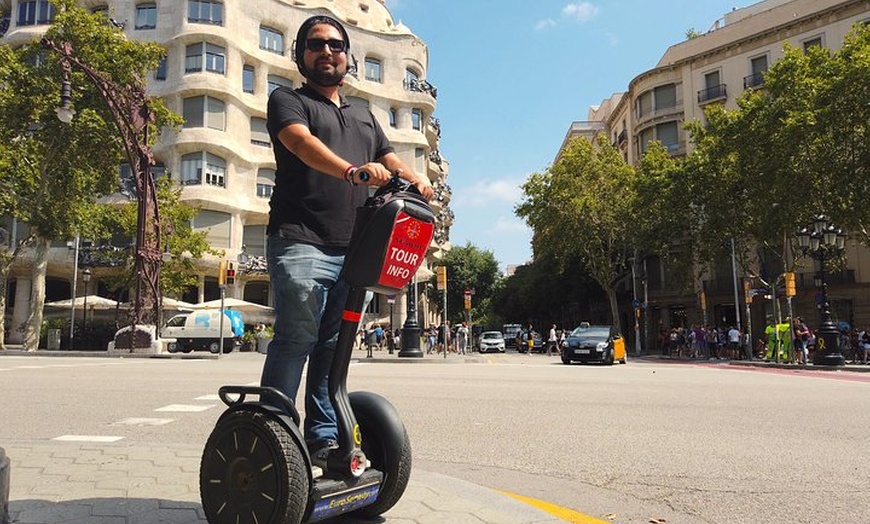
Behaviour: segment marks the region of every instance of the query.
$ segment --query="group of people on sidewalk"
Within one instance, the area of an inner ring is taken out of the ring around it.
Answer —
[[[788,318],[783,323],[767,325],[761,338],[751,345],[749,335],[735,326],[717,327],[698,325],[683,327],[662,328],[657,339],[657,348],[661,355],[680,358],[744,360],[756,359],[760,360],[799,364],[807,364],[811,362],[816,346],[816,335],[799,315],[792,319]],[[846,358],[853,363],[870,363],[870,325],[866,330],[846,329],[840,331],[839,348]]]
[[[465,355],[472,350],[470,342],[471,333],[467,322],[464,321],[454,329],[451,329],[449,321],[443,321],[440,326],[431,325],[424,331],[426,350],[426,354],[444,354],[444,352],[453,353],[460,355]]]

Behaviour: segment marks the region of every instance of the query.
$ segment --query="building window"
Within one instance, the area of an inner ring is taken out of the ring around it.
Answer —
[[[639,135],[638,144],[639,154],[642,155],[646,153],[648,146],[649,142],[654,139],[654,128],[647,128],[642,131]]]
[[[655,110],[658,111],[675,108],[677,105],[677,95],[676,84],[669,84],[657,87],[653,90],[655,106]]]
[[[230,248],[231,220],[231,215],[227,213],[209,210],[200,210],[193,220],[193,227],[194,231],[206,233],[206,238],[211,247],[216,248]]]
[[[704,74],[704,81],[705,89],[698,92],[698,102],[703,103],[726,98],[726,86],[721,81],[721,74],[718,70]]]
[[[255,70],[254,66],[248,65],[243,66],[242,83],[242,87],[244,92],[249,93],[254,93],[255,74]]]
[[[243,228],[243,245],[244,243],[246,253],[251,256],[265,256],[266,234],[266,225],[245,225]]]
[[[405,90],[412,91],[419,91],[419,74],[415,71],[411,69],[406,69],[405,75],[404,86]]]
[[[28,1],[19,1],[18,6],[18,11],[17,26],[23,26],[49,24],[53,21],[55,14],[55,7],[46,0],[30,0]]]
[[[215,2],[207,0],[189,0],[188,5],[188,23],[201,23],[217,25],[223,25],[223,4],[219,2]]]
[[[267,199],[271,197],[275,181],[275,170],[267,168],[262,168],[258,170],[256,187],[257,197]]]
[[[802,44],[804,51],[807,52],[810,48],[815,47],[823,47],[823,36],[819,35],[803,41]]]
[[[411,114],[412,116],[412,128],[415,130],[422,130],[422,122],[423,118],[422,109],[413,109]]]
[[[165,81],[167,78],[167,57],[164,56],[160,61],[155,71],[155,75],[154,76],[155,80],[161,81]]]
[[[188,45],[186,52],[185,73],[199,72],[204,70],[221,74],[225,73],[225,60],[226,52],[224,47],[204,42]]]
[[[264,26],[260,26],[259,36],[260,38],[259,47],[264,50],[281,55],[284,55],[284,38],[283,33],[275,29]]]
[[[390,108],[389,111],[389,123],[390,127],[395,128],[397,127],[397,112],[395,108]]]
[[[652,113],[653,109],[653,91],[646,91],[639,96],[636,103],[637,107],[637,117],[641,118],[648,115]]]
[[[276,89],[280,87],[286,87],[292,90],[293,86],[292,81],[286,78],[276,75],[268,75],[267,79],[268,87],[268,94],[270,94]]]
[[[139,30],[156,29],[157,13],[157,9],[156,4],[141,4],[136,7],[135,29]]]
[[[768,59],[767,55],[762,55],[750,59],[750,75],[744,77],[744,88],[749,88],[759,86],[763,84],[763,75],[768,69]]]
[[[415,155],[414,168],[415,172],[419,173],[423,173],[425,169],[425,148],[415,148]]]
[[[657,125],[655,129],[656,131],[656,139],[660,142],[667,148],[669,152],[673,153],[679,150],[678,124],[675,120],[674,122],[668,122]]]
[[[365,60],[365,79],[369,81],[378,82],[382,82],[382,72],[381,61],[377,59],[368,57]]]
[[[206,127],[222,131],[225,131],[225,103],[221,100],[213,97],[203,96],[197,96],[184,99],[183,104],[183,116],[185,120],[183,127],[188,128]]]
[[[252,117],[250,120],[251,144],[263,147],[271,147],[270,135],[267,129],[267,123],[266,119],[256,117]]]
[[[222,158],[207,152],[198,152],[182,155],[181,170],[181,181],[182,185],[195,185],[204,184],[226,187],[226,162]]]

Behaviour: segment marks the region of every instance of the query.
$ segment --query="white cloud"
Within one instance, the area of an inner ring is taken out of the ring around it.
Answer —
[[[566,5],[562,10],[562,14],[567,17],[575,20],[581,23],[587,22],[596,16],[600,11],[599,7],[589,2],[578,2]]]
[[[472,185],[455,190],[450,205],[455,208],[506,207],[512,210],[514,205],[519,202],[522,196],[520,185],[523,181],[504,179],[497,180],[483,180],[475,181]]]
[[[545,30],[557,26],[557,21],[548,18],[540,21],[534,26],[535,30]]]
[[[523,220],[516,217],[508,217],[502,216],[497,219],[493,227],[493,232],[500,233],[517,233],[528,234],[530,229]]]

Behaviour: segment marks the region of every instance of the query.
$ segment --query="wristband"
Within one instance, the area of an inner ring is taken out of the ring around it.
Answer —
[[[343,174],[343,176],[344,180],[348,181],[352,183],[353,183],[353,175],[357,168],[353,165],[351,163],[345,170]]]

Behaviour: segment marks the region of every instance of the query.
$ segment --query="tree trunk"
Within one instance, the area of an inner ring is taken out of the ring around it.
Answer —
[[[612,288],[607,288],[607,294],[610,306],[611,313],[612,319],[612,325],[616,327],[619,333],[624,333],[621,324],[621,317],[619,314],[616,291]]]
[[[43,315],[43,310],[45,299],[45,289],[47,266],[47,257],[49,246],[49,240],[40,237],[35,240],[35,250],[36,254],[32,271],[31,306],[30,314],[24,326],[24,337],[23,346],[26,351],[34,351],[38,348]]]

